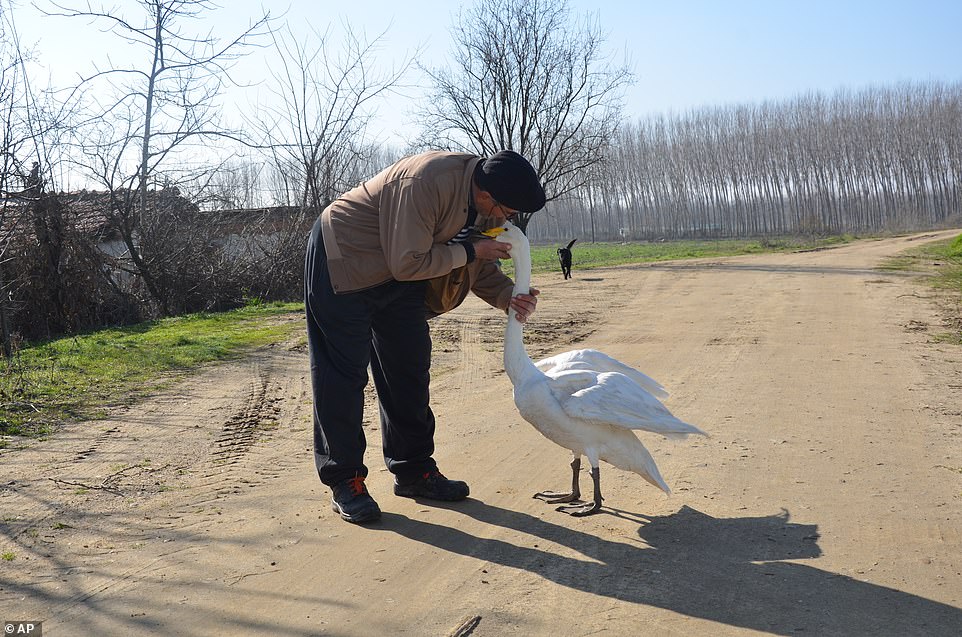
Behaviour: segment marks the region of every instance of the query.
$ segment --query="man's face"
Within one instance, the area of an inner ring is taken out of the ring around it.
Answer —
[[[490,194],[485,192],[486,210],[481,214],[501,221],[512,220],[518,211],[507,207],[495,200]]]

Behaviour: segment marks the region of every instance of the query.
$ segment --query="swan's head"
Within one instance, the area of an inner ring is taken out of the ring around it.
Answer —
[[[482,233],[487,236],[493,238],[497,241],[507,243],[513,248],[528,250],[528,240],[518,227],[506,221],[503,226],[493,228]]]

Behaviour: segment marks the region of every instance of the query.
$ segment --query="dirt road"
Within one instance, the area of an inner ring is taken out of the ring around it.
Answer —
[[[569,456],[518,418],[500,359],[504,317],[474,300],[436,323],[434,399],[439,425],[437,456],[443,472],[471,483],[472,499],[444,507],[393,496],[380,456],[375,410],[368,409],[370,486],[385,513],[380,524],[351,526],[330,512],[328,490],[317,481],[312,464],[306,353],[299,343],[263,351],[242,362],[213,368],[134,409],[117,411],[102,421],[71,426],[48,440],[0,452],[0,620],[44,620],[44,635],[478,635],[958,635],[962,628],[962,348],[940,344],[932,337],[944,329],[930,290],[906,275],[873,270],[885,255],[955,232],[864,242],[829,250],[584,271],[535,276],[543,301],[525,336],[533,356],[571,349],[571,343],[599,348],[657,378],[673,393],[667,404],[676,415],[710,432],[711,438],[675,443],[643,435],[674,493],[668,498],[635,475],[601,467],[607,508],[595,517],[571,518],[530,496],[539,490],[567,485]]]

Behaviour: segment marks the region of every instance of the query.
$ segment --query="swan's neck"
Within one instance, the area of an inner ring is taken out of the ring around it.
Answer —
[[[517,387],[534,374],[542,374],[535,366],[526,352],[523,341],[523,324],[517,320],[515,311],[509,308],[504,347],[504,363],[505,369],[514,386]],[[531,268],[530,247],[525,237],[518,245],[512,245],[511,255],[515,271],[515,280],[513,295],[530,293]]]
[[[509,310],[509,316],[505,334],[504,357],[504,366],[508,376],[516,388],[534,373],[540,373],[524,349],[522,324],[514,316],[514,310]],[[516,288],[514,293],[527,293],[527,290],[521,292]]]

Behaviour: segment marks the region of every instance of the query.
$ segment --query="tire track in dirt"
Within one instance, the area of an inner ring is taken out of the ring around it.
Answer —
[[[144,573],[145,548],[156,542],[192,536],[191,529],[209,524],[209,517],[225,507],[228,498],[249,492],[289,472],[309,437],[287,435],[275,449],[267,445],[282,421],[291,429],[305,429],[304,401],[307,378],[303,349],[289,346],[255,352],[248,360],[215,366],[146,400],[135,409],[121,409],[104,420],[64,425],[53,443],[35,440],[23,448],[3,450],[0,466],[0,535],[6,548],[22,566],[0,582],[0,595],[21,590],[56,602],[61,609],[83,602],[90,594],[64,584],[69,573],[88,573],[93,579],[85,582],[100,592],[124,585],[124,573]],[[104,567],[104,556],[122,556],[123,574]],[[250,456],[266,448],[269,458]]]
[[[274,403],[280,400],[279,396],[269,394],[271,378],[269,370],[263,369],[250,382],[247,398],[243,407],[224,423],[221,433],[214,442],[213,463],[218,466],[237,463],[250,449],[259,436],[266,429],[277,425],[276,417],[280,410]],[[211,477],[209,472],[205,477]]]
[[[217,515],[226,498],[254,490],[290,471],[310,450],[310,429],[309,380],[302,347],[289,347],[278,355],[269,356],[249,371],[244,392],[235,402],[240,404],[222,422],[216,435],[209,445],[209,454],[193,471],[196,475],[189,485],[190,496],[182,501],[178,508],[181,513],[207,511],[209,515]]]

